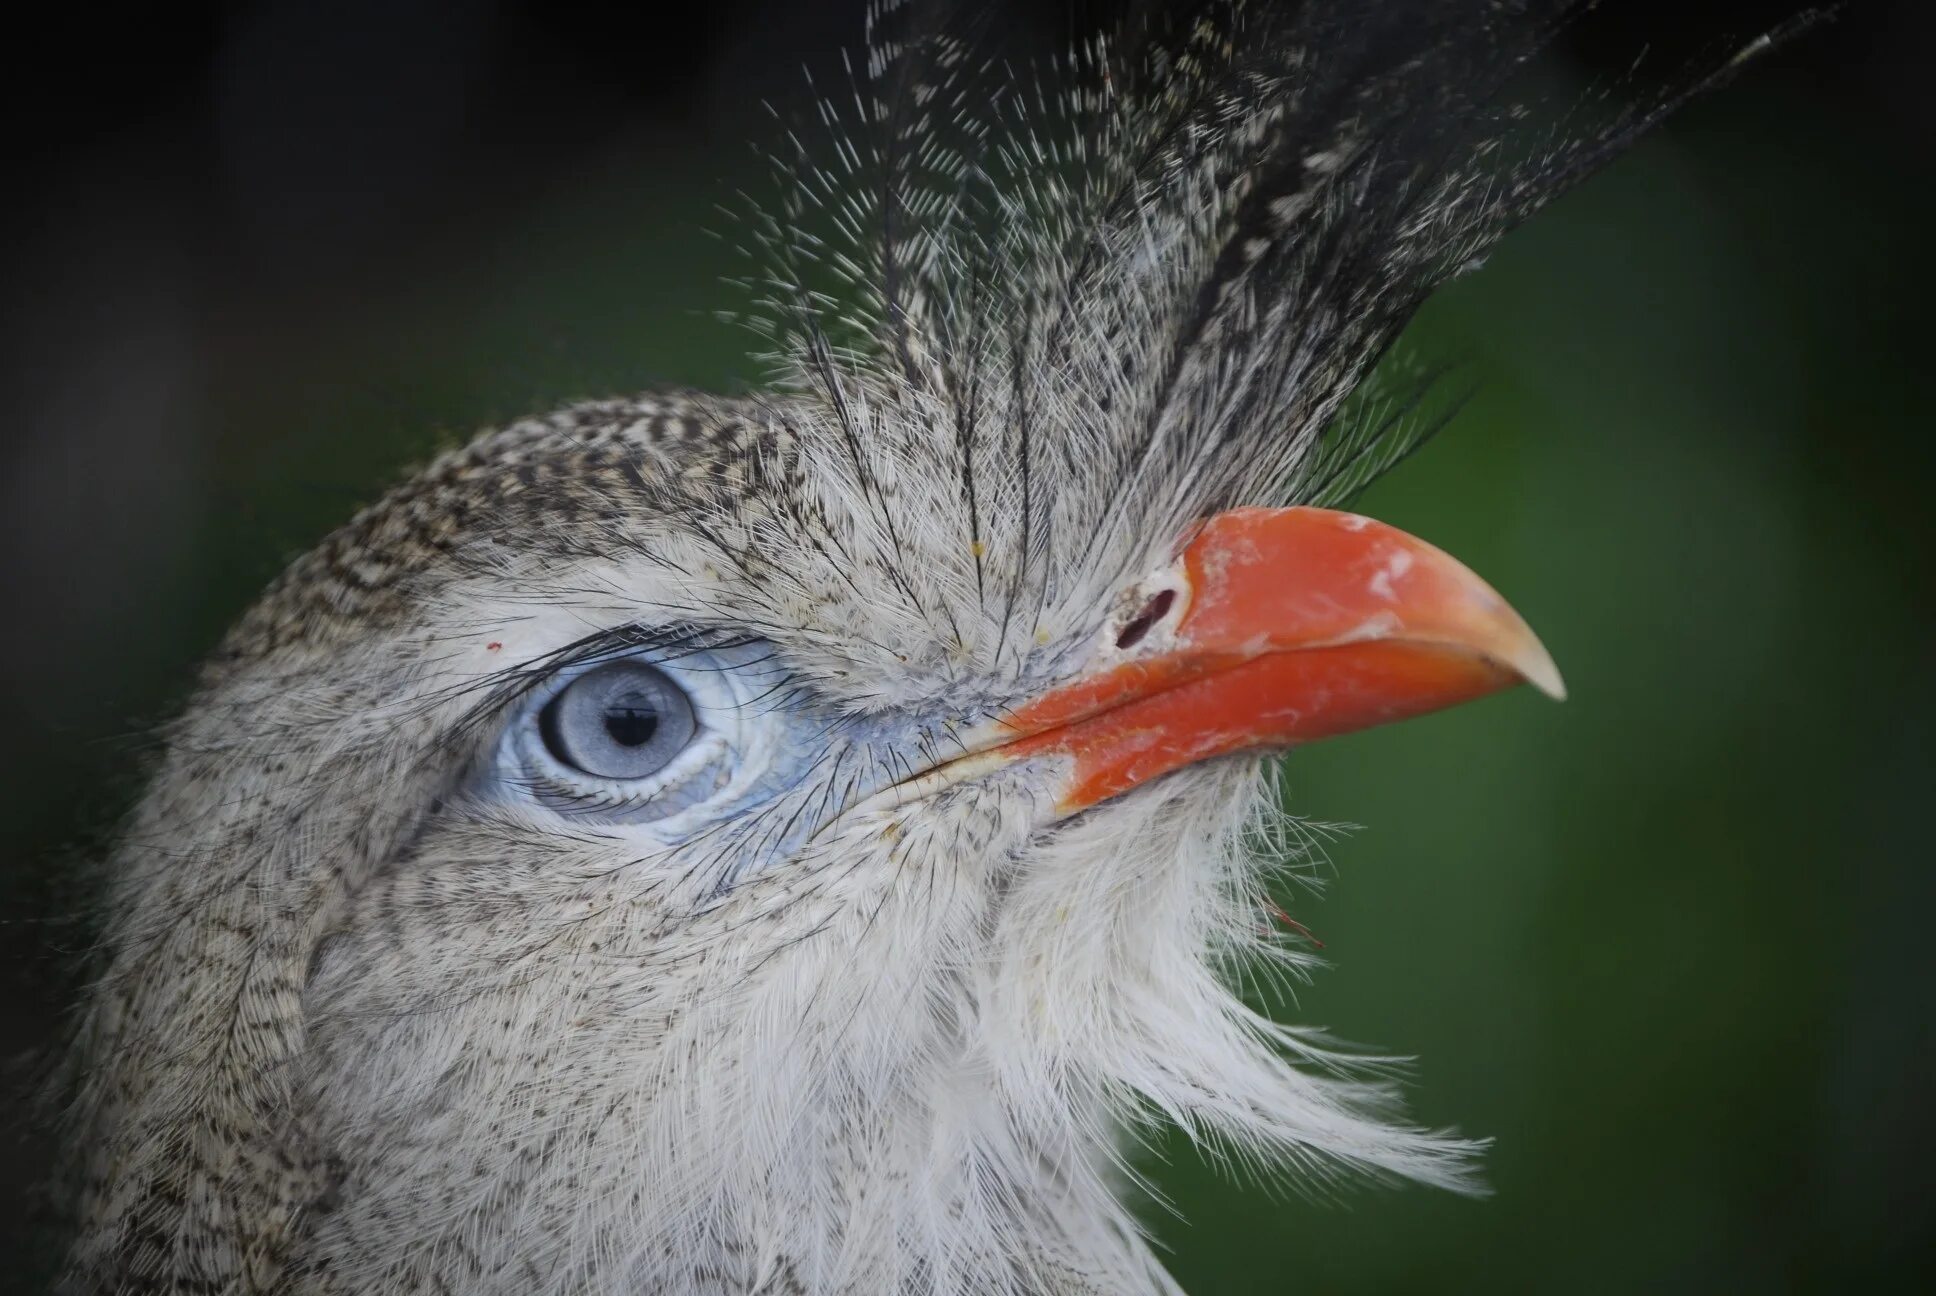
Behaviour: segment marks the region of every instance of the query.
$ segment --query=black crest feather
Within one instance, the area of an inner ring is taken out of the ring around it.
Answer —
[[[1575,0],[1385,0],[1381,3],[1130,3],[1111,37],[1086,44],[1050,68],[1017,68],[990,51],[972,6],[883,0],[870,11],[866,62],[823,114],[821,142],[798,130],[779,159],[789,206],[754,217],[766,272],[755,281],[759,323],[777,342],[783,376],[836,401],[845,382],[867,386],[887,405],[932,400],[915,433],[951,446],[978,540],[991,508],[986,478],[996,467],[1030,477],[1029,457],[1057,456],[1111,493],[1181,517],[1241,502],[1333,502],[1398,460],[1437,420],[1338,413],[1431,291],[1480,262],[1505,233],[1612,159],[1669,112],[1824,16],[1811,10],[1650,83],[1637,75],[1555,110],[1528,67],[1588,5]],[[1408,389],[1381,401],[1384,413],[1418,404]],[[1027,502],[1014,524],[1032,531]]]

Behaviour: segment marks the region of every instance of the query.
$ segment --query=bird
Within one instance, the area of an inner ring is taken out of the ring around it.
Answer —
[[[62,1290],[127,1293],[874,1293],[994,1296],[1177,1293],[1140,1221],[1139,1143],[1166,1122],[1228,1159],[1318,1185],[1353,1174],[1472,1190],[1481,1142],[1409,1122],[1379,1061],[1247,1004],[1239,980],[1308,971],[1313,956],[1270,897],[1271,877],[1300,846],[1271,771],[1293,748],[1528,685],[1561,698],[1560,672],[1522,616],[1476,574],[1429,542],[1348,510],[1356,494],[1446,421],[1422,412],[1444,372],[1372,378],[1420,303],[1685,101],[1812,21],[1807,14],[1652,91],[1594,100],[1557,126],[1524,96],[1524,72],[1579,6],[1562,0],[1133,5],[1116,32],[1037,66],[988,55],[972,15],[917,0],[876,0],[850,83],[779,135],[775,192],[739,214],[750,268],[739,284],[770,382],[741,395],[672,391],[580,402],[485,433],[429,462],[284,570],[208,658],[106,863],[98,955],[66,1066],[73,1232]]]

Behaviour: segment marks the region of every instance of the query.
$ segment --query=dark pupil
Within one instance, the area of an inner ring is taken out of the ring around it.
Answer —
[[[659,717],[651,702],[638,694],[627,694],[611,701],[603,714],[605,729],[612,740],[620,746],[630,748],[642,746],[650,742],[659,724]]]

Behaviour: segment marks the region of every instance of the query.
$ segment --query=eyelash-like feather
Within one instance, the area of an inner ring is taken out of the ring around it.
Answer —
[[[539,656],[516,664],[478,680],[467,682],[447,696],[476,692],[482,695],[451,727],[452,738],[473,735],[479,729],[495,722],[508,708],[562,672],[590,664],[640,656],[649,663],[674,662],[691,655],[739,647],[758,642],[758,638],[730,628],[686,625],[656,626],[632,623],[592,633]]]

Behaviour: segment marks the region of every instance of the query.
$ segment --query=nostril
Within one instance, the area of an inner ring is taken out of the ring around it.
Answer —
[[[1154,594],[1140,611],[1126,624],[1116,639],[1117,649],[1129,649],[1143,639],[1151,628],[1163,618],[1174,603],[1175,590],[1165,589]]]

